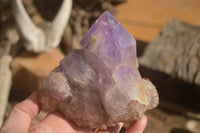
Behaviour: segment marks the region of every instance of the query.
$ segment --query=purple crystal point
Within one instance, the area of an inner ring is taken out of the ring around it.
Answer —
[[[60,61],[60,65],[52,71],[42,85],[40,102],[41,102],[44,109],[51,111],[59,110],[61,112],[69,119],[73,121],[80,126],[88,126],[92,128],[98,128],[105,129],[108,127],[116,125],[119,122],[129,123],[139,119],[147,109],[152,109],[158,105],[158,94],[153,84],[148,80],[142,79],[138,70],[138,66],[136,54],[136,41],[109,12],[106,11],[99,17],[82,40],[81,43],[84,49],[75,50],[70,54]]]
[[[83,48],[96,55],[105,63],[105,65],[112,69],[121,63],[129,65],[137,65],[136,56],[136,42],[135,40],[113,16],[107,11],[100,16],[92,26],[81,42]]]

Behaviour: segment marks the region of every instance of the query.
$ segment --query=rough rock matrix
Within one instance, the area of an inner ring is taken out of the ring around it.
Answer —
[[[42,85],[40,101],[43,108],[49,111],[53,111],[58,110],[64,114],[69,119],[73,121],[80,126],[88,126],[92,128],[98,128],[105,129],[108,127],[113,126],[119,122],[129,123],[138,120],[143,115],[146,110],[154,108],[158,105],[158,94],[153,84],[148,80],[142,79],[138,70],[138,66],[136,54],[136,41],[120,24],[109,12],[104,12],[96,21],[82,40],[81,43],[83,49],[75,50],[70,54],[60,61],[60,65],[51,72]]]

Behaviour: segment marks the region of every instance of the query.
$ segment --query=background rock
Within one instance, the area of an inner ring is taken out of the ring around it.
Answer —
[[[157,86],[159,94],[162,99],[166,99],[172,102],[177,103],[189,108],[200,111],[200,51],[200,26],[195,26],[188,24],[176,19],[171,19],[164,27],[159,35],[155,39],[154,41],[147,45],[143,54],[139,59],[139,62],[141,66],[140,69],[144,76],[149,77],[152,82]]]

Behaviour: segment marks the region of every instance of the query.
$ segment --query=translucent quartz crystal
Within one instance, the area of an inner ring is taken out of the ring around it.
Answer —
[[[138,70],[138,66],[136,54],[136,41],[109,12],[106,11],[99,17],[82,40],[81,43],[83,49],[75,50],[59,62],[61,64],[53,70],[43,83],[42,86],[40,100],[43,108],[49,111],[59,110],[65,117],[73,121],[80,126],[87,126],[93,128],[98,128],[105,129],[108,127],[113,126],[120,122],[130,123],[139,119],[143,115],[146,110],[154,108],[158,105],[158,94],[153,84],[148,80],[142,79]]]

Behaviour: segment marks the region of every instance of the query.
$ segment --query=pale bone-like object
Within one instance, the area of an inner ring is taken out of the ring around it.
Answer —
[[[45,23],[46,25],[42,27],[39,27],[34,24],[26,11],[23,5],[21,0],[12,0],[13,13],[17,24],[22,35],[25,41],[24,45],[27,50],[35,52],[47,51],[48,50],[57,47],[61,39],[61,38],[70,16],[72,7],[72,0],[63,0],[63,2],[56,16],[52,22],[47,22]]]

